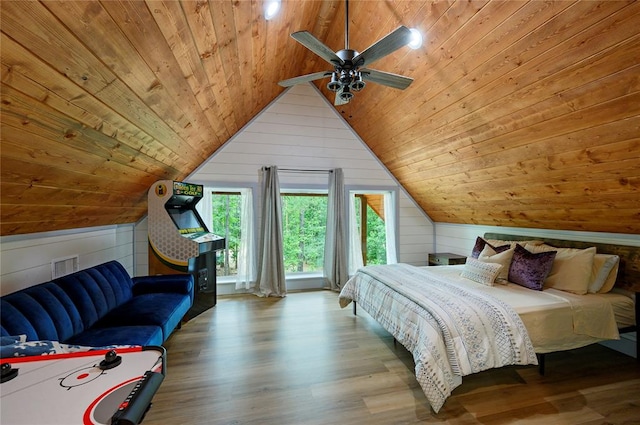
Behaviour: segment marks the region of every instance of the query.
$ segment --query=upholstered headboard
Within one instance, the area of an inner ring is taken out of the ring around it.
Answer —
[[[640,292],[640,247],[592,242],[587,242],[555,239],[533,236],[514,235],[494,233],[485,233],[484,238],[487,239],[510,240],[514,241],[525,240],[541,240],[550,245],[561,248],[578,248],[582,249],[595,246],[598,253],[611,254],[619,255],[620,259],[617,282],[615,287],[636,292]]]

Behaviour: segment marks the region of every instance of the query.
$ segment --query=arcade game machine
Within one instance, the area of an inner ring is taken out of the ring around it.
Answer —
[[[216,251],[225,249],[226,239],[209,232],[194,206],[203,198],[203,185],[167,180],[161,180],[152,185],[148,193],[148,230],[149,252],[149,275],[179,273],[188,273],[193,276],[195,284],[194,305],[185,315],[185,319],[190,319],[216,305]]]

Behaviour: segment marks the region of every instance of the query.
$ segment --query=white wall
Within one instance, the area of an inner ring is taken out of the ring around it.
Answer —
[[[286,91],[259,114],[189,177],[189,181],[216,182],[248,182],[257,183],[258,171],[262,166],[275,165],[281,168],[312,169],[322,169],[343,168],[346,185],[381,186],[396,186],[396,182],[337,112],[313,86],[309,84],[294,86]],[[289,184],[327,185],[327,174],[292,174],[280,173],[280,182],[283,187]]]
[[[110,260],[117,260],[122,263],[130,274],[134,274],[133,240],[134,226],[130,225],[109,226],[65,231],[51,232],[14,236],[5,236],[0,238],[0,295],[4,295],[36,284],[51,280],[51,260],[77,254],[79,255],[79,268],[82,269],[94,266]]]
[[[433,248],[434,226],[427,216],[399,186],[397,182],[345,121],[312,84],[293,86],[276,99],[184,181],[219,187],[245,185],[259,187],[259,170],[264,166],[277,165],[280,169],[325,170],[343,168],[345,188],[398,189],[399,223],[399,261],[419,265],[427,265],[427,255]],[[311,173],[296,173],[280,172],[279,177],[281,188],[318,187],[327,187],[328,176],[327,172]],[[136,246],[137,269],[141,272],[149,269],[146,248],[139,242]],[[146,230],[146,220],[136,225],[136,240],[141,242]]]

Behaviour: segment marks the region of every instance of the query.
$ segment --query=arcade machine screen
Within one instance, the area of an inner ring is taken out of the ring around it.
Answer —
[[[166,208],[172,220],[178,229],[180,234],[183,236],[194,234],[194,237],[206,231],[205,226],[198,215],[194,210],[187,208]]]

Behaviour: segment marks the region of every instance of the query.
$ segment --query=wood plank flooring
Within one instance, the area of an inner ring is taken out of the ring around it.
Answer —
[[[640,364],[635,359],[596,344],[582,349],[548,356],[546,376],[539,376],[536,367],[504,367],[466,377],[438,414],[434,414],[415,378],[412,356],[401,346],[394,347],[393,338],[361,308],[354,317],[351,307],[339,309],[336,293],[328,291],[291,293],[283,299],[248,296],[219,297],[217,306],[185,324],[166,343],[168,363],[167,375],[142,425],[193,424],[248,425],[411,424],[640,424]]]

